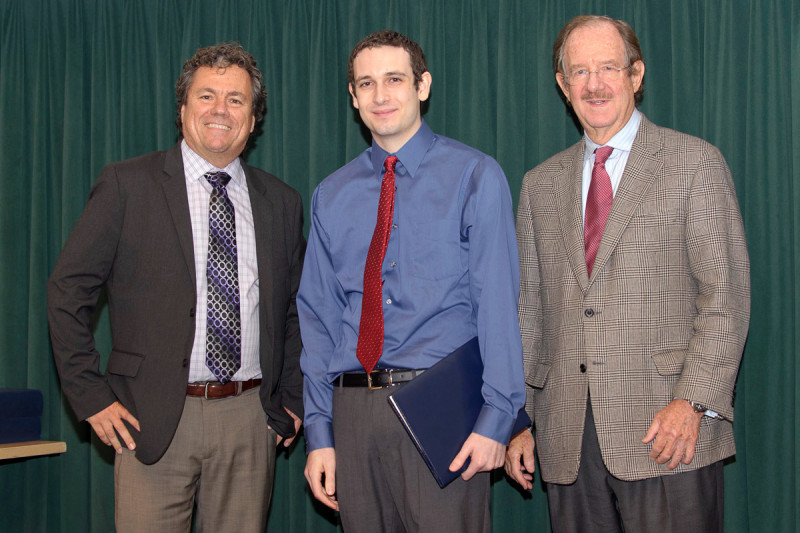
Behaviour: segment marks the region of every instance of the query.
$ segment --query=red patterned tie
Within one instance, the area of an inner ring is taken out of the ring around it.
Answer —
[[[357,347],[357,357],[367,373],[372,371],[382,354],[384,338],[384,327],[382,303],[382,266],[391,231],[394,201],[396,156],[388,156],[384,162],[385,172],[382,183],[375,228],[368,251],[364,274],[362,309]]]
[[[605,168],[605,163],[613,151],[613,147],[605,146],[595,150],[595,158],[585,211],[584,230],[585,253],[587,272],[591,276],[593,266],[613,199],[611,180]]]

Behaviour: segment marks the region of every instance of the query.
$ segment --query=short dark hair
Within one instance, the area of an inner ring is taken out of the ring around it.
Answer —
[[[252,87],[252,103],[255,122],[261,121],[265,113],[267,93],[264,87],[262,74],[256,65],[255,59],[238,42],[227,42],[198,49],[192,58],[184,63],[182,72],[176,84],[176,104],[177,110],[176,125],[182,136],[181,107],[186,104],[188,92],[193,82],[194,73],[201,67],[208,67],[225,68],[234,65],[244,69],[249,74]]]
[[[412,71],[414,78],[414,86],[417,87],[422,78],[422,74],[428,71],[425,56],[419,44],[408,37],[395,31],[387,30],[382,30],[370,34],[357,43],[351,52],[349,57],[347,74],[349,84],[353,85],[355,84],[353,64],[356,57],[362,50],[386,46],[402,48],[407,51],[410,57]]]
[[[632,28],[624,21],[600,15],[580,15],[568,21],[560,31],[553,46],[553,64],[554,72],[566,75],[564,60],[566,42],[570,34],[575,30],[582,27],[607,23],[613,25],[619,33],[625,45],[625,63],[632,66],[637,61],[644,62],[638,38]],[[644,89],[644,78],[634,96],[637,107],[642,101]]]

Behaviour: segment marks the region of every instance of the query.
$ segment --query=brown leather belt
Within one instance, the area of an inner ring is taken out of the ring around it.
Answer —
[[[369,374],[362,372],[342,373],[336,380],[336,384],[340,387],[367,387],[373,390],[393,386],[410,381],[425,371],[422,369],[381,369],[375,370]]]
[[[232,381],[225,384],[224,385],[216,381],[210,382],[189,383],[187,387],[187,396],[202,397],[208,399],[216,399],[239,395],[243,392],[258,386],[262,383],[262,379],[252,379],[247,381]]]

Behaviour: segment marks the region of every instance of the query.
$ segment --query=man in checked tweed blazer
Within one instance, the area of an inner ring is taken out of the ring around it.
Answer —
[[[635,108],[641,99],[644,64],[636,36],[626,23],[605,17],[583,16],[568,22],[554,45],[555,78],[586,132],[583,140],[526,173],[520,195],[517,224],[521,269],[520,317],[528,392],[528,411],[535,425],[542,479],[546,482],[553,531],[716,531],[722,528],[722,460],[733,455],[733,390],[749,322],[749,266],[744,231],[730,172],[720,152],[703,140],[655,125]],[[613,199],[593,266],[587,267],[584,243],[584,210],[593,178],[594,149],[605,146],[614,148],[605,166],[612,185]],[[526,489],[532,487],[534,441],[527,430],[511,440],[505,470]]]

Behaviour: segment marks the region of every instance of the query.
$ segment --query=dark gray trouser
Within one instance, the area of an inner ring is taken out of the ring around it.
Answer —
[[[439,532],[491,532],[489,505],[489,472],[480,473],[468,482],[457,479],[443,489],[439,487],[411,440],[388,403],[387,396],[398,389],[393,387],[372,391],[366,388],[335,388],[333,398],[333,424],[336,453],[336,488],[343,528],[346,533]]]
[[[723,461],[693,471],[635,481],[622,481],[610,474],[603,463],[590,403],[587,410],[582,446],[581,463],[576,482],[570,485],[547,484],[548,501],[552,530],[558,533],[574,532],[685,533],[701,532],[705,533],[722,532],[723,522]]]

